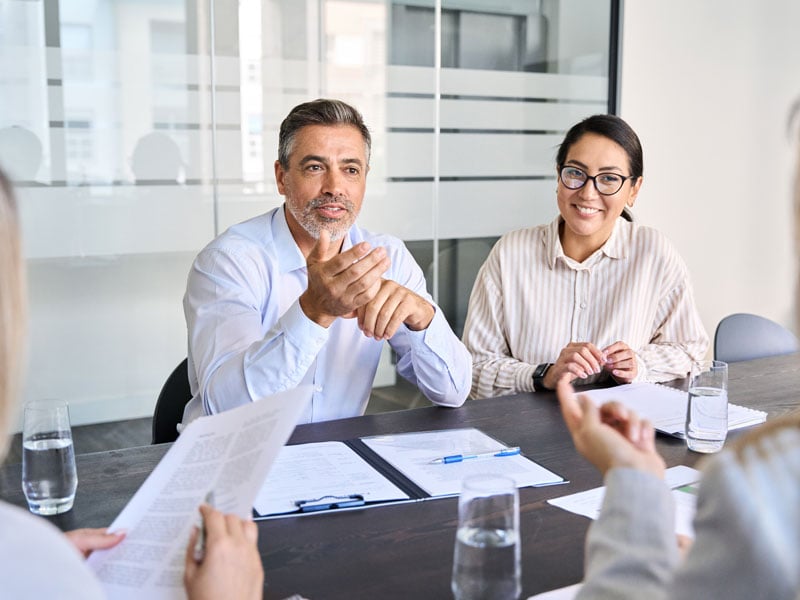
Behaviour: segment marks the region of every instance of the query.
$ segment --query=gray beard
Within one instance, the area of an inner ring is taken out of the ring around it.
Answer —
[[[329,232],[331,241],[337,241],[345,235],[355,221],[355,208],[353,203],[343,196],[339,196],[332,198],[328,197],[316,198],[309,202],[301,211],[290,203],[286,202],[290,212],[307,233],[315,239],[319,239],[321,230],[325,229]],[[314,211],[332,200],[343,205],[348,212],[348,216],[343,219],[331,219],[319,216]]]

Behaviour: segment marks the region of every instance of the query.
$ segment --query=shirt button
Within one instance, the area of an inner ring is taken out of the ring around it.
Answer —
[[[581,310],[582,309],[585,309],[587,306],[588,305],[584,302],[583,301],[580,305]]]
[[[316,385],[314,389],[315,389],[315,392],[322,392],[323,388],[321,385]]]

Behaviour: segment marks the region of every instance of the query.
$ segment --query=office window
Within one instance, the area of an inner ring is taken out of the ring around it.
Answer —
[[[447,68],[465,68],[512,71],[520,70],[528,50],[526,39],[528,17],[524,15],[500,14],[462,10],[443,10],[441,32],[441,66]],[[392,45],[391,64],[400,65],[433,67],[435,60],[435,9],[394,3],[392,9]],[[420,35],[429,31],[432,35]]]
[[[360,225],[405,239],[454,327],[460,329],[473,276],[495,239],[512,228],[549,221],[555,213],[553,153],[566,128],[584,116],[609,110],[611,0],[444,0],[438,29],[434,0],[163,0],[155,3],[132,0],[4,0],[0,5],[0,162],[13,176],[19,193],[30,287],[30,363],[35,376],[28,379],[25,398],[60,397],[70,401],[74,423],[149,415],[164,379],[186,354],[186,335],[181,302],[190,263],[201,247],[230,225],[280,205],[273,173],[279,123],[294,104],[318,97],[338,97],[359,107],[372,131],[375,145]],[[391,384],[395,378],[388,353],[375,384]],[[435,71],[437,39],[441,48],[440,72]]]
[[[92,39],[93,35],[92,28],[86,25],[64,23],[61,27],[61,47],[64,52],[63,59],[63,72],[65,77],[74,80],[90,80],[94,74],[92,59]]]

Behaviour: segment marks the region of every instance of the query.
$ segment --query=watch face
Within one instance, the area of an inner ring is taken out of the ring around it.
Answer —
[[[534,377],[536,378],[540,378],[544,376],[549,366],[549,364],[541,364],[539,365],[538,365],[534,372]]]

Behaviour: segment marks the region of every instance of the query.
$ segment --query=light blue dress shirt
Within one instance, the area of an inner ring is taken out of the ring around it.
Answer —
[[[184,305],[188,331],[189,380],[193,397],[184,411],[183,425],[202,415],[217,413],[305,383],[313,385],[312,401],[300,422],[315,422],[362,415],[366,407],[384,343],[364,336],[354,319],[337,319],[327,330],[305,316],[298,302],[307,285],[306,261],[289,231],[283,206],[230,228],[200,252],[190,271]],[[443,406],[461,406],[470,390],[472,357],[450,328],[440,309],[436,306],[435,316],[427,329],[415,332],[402,325],[388,342],[398,355],[397,373],[418,386],[428,399]],[[402,242],[393,236],[372,234],[354,225],[344,239],[343,251],[362,241],[385,248],[392,264],[383,277],[398,282],[431,302],[422,271]]]

